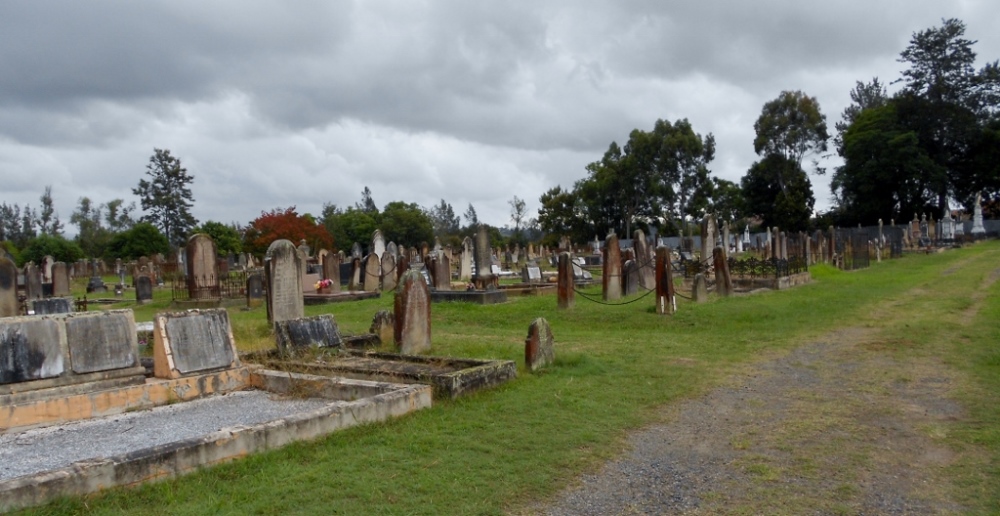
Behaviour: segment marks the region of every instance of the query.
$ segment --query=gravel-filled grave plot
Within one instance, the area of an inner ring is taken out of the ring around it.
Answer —
[[[67,424],[0,435],[0,481],[65,467],[82,460],[111,457],[210,434],[225,428],[255,425],[314,410],[339,402],[328,399],[287,397],[260,390],[245,390],[196,400]]]

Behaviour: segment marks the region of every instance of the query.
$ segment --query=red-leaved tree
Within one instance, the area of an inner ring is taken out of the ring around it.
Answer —
[[[245,231],[244,238],[244,249],[256,256],[263,256],[272,242],[279,239],[287,239],[297,246],[303,239],[314,251],[323,248],[331,249],[333,245],[333,238],[323,225],[317,223],[311,216],[298,214],[294,206],[284,209],[277,208],[269,212],[262,212],[261,216],[252,221]]]

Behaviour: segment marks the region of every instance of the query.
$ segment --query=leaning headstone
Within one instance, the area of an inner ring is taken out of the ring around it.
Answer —
[[[573,307],[575,303],[574,276],[572,258],[571,254],[567,252],[559,253],[558,263],[557,302],[558,309],[568,309]]]
[[[141,275],[136,278],[136,286],[135,290],[136,294],[136,302],[139,304],[145,304],[153,301],[153,287],[152,278],[148,275]]]
[[[68,296],[71,294],[70,289],[70,282],[69,269],[66,263],[62,262],[55,262],[52,267],[52,282],[53,296],[58,297]]]
[[[275,335],[277,348],[281,354],[286,355],[294,354],[298,350],[311,347],[343,347],[343,341],[337,324],[332,314],[324,314],[314,317],[309,317],[280,321],[275,323]]]
[[[397,264],[395,255],[387,251],[382,255],[381,262],[381,272],[382,290],[386,292],[394,291],[397,284]]]
[[[289,240],[281,239],[272,243],[268,248],[265,259],[265,267],[267,283],[267,307],[268,319],[272,324],[279,321],[304,317],[303,293],[301,283],[301,265],[299,255],[294,245]]]
[[[708,299],[707,283],[705,277],[702,273],[695,274],[692,290],[692,300],[699,303],[706,302]]]
[[[216,244],[211,237],[205,234],[199,233],[188,238],[186,249],[187,281],[190,299],[202,299],[218,297],[219,287],[219,273]]]
[[[17,291],[17,280],[18,272],[14,262],[4,256],[0,256],[0,317],[11,317],[19,315],[19,305]]]
[[[68,313],[72,313],[72,307],[71,300],[65,297],[51,298],[31,300],[32,311],[34,315],[46,315]]]
[[[161,313],[157,314],[154,321],[154,377],[166,379],[177,378],[188,375],[238,367],[239,361],[228,315],[225,309],[212,309]]]
[[[618,238],[616,234],[612,233],[606,237],[603,252],[603,300],[608,301],[620,299],[622,294],[622,273],[621,268],[622,264]]]
[[[381,266],[379,257],[372,252],[363,260],[363,289],[367,292],[378,292],[381,287]]]
[[[379,310],[374,316],[369,332],[378,336],[380,343],[385,344],[393,341],[394,325],[394,318],[392,312],[385,310]]]
[[[550,326],[546,319],[539,317],[530,324],[527,337],[525,340],[525,364],[528,369],[532,371],[536,371],[554,362],[554,341]]]
[[[431,350],[431,337],[430,314],[431,307],[429,289],[420,271],[410,270],[403,274],[395,294],[394,309],[395,324],[394,329],[394,339],[400,352],[404,354],[415,354]]]

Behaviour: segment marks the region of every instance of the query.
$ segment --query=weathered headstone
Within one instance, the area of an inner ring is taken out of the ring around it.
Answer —
[[[522,268],[521,275],[522,282],[528,284],[542,283],[542,277],[540,268],[536,264],[528,263]]]
[[[269,322],[273,323],[284,320],[300,318],[304,316],[303,294],[301,284],[301,265],[299,255],[293,244],[289,240],[281,239],[271,243],[267,251],[265,259],[265,267],[267,283],[267,310]]]
[[[399,251],[398,247],[395,243],[390,241],[386,246],[386,252],[392,254],[398,261],[399,255]]]
[[[462,281],[472,281],[473,249],[473,240],[469,237],[465,237],[463,240],[463,245],[460,259],[459,278]]]
[[[46,318],[13,318],[8,320],[0,320],[0,358],[0,384],[7,384],[56,377],[62,374],[65,368],[60,340],[60,322]]]
[[[431,329],[430,315],[431,307],[429,290],[426,282],[419,271],[409,270],[402,276],[396,291],[394,305],[394,338],[397,346],[401,353],[408,354],[415,354],[431,350]]]
[[[329,253],[324,256],[322,263],[322,277],[331,281],[331,284],[329,288],[331,293],[339,293],[341,288],[340,261],[339,255],[334,253]]]
[[[332,314],[324,314],[319,316],[285,320],[275,323],[275,335],[277,348],[281,354],[292,354],[299,349],[313,347],[343,347],[343,341],[336,322]]]
[[[365,257],[363,264],[363,290],[369,292],[378,292],[381,288],[381,265],[379,257],[373,253],[371,253]]]
[[[694,302],[702,303],[708,300],[707,282],[705,276],[701,273],[695,274],[692,290],[692,298]]]
[[[394,338],[394,318],[392,312],[385,310],[379,310],[374,316],[369,332],[378,336],[380,343],[385,344],[392,342]]]
[[[618,238],[616,234],[612,233],[606,237],[603,252],[603,300],[608,301],[620,299],[622,294],[622,272],[621,268],[622,264]]]
[[[557,295],[557,306],[561,309],[568,309],[573,307],[575,303],[575,290],[574,275],[572,259],[572,255],[567,252],[559,253],[558,262]]]
[[[353,242],[351,249],[351,255],[350,253],[352,259],[361,259],[363,256],[362,249],[359,243]]]
[[[72,308],[71,299],[64,297],[39,299],[30,301],[32,308],[33,315],[44,315],[68,313],[72,313]]]
[[[633,247],[635,255],[635,259],[639,268],[639,287],[647,291],[655,289],[655,264],[643,231],[638,229],[633,233]]]
[[[981,192],[977,192],[976,200],[974,205],[973,224],[970,234],[975,238],[980,238],[985,236],[985,230],[983,222],[982,205],[982,197]]]
[[[397,283],[397,265],[396,256],[386,250],[381,259],[382,290],[386,292],[391,292],[395,290]]]
[[[711,214],[704,217],[702,222],[701,245],[701,253],[700,260],[704,262],[710,259],[715,240],[716,232],[716,227],[714,218]]]
[[[152,278],[148,275],[141,275],[136,278],[136,285],[135,289],[136,301],[139,304],[145,304],[153,301],[153,287]]]
[[[554,362],[554,341],[550,326],[546,319],[539,317],[534,320],[529,326],[528,334],[525,340],[525,364],[528,369],[532,371],[536,371]]]
[[[82,374],[115,369],[121,369],[139,366],[139,358],[137,336],[132,310],[113,310],[115,311],[97,312],[84,315],[80,314],[65,318],[66,337],[73,373]]]
[[[639,289],[639,277],[640,273],[638,264],[634,259],[630,259],[625,262],[623,269],[623,284],[624,296],[628,297],[637,294]]]
[[[491,267],[492,261],[492,256],[488,233],[485,226],[479,225],[477,229],[474,245],[476,274],[475,283],[477,289],[491,289],[494,285],[494,278]]]
[[[348,290],[351,291],[363,290],[363,264],[360,258],[351,258],[351,275],[348,284]]]
[[[439,251],[434,253],[434,257],[431,263],[433,274],[433,286],[436,291],[451,291],[451,269],[449,260],[445,253]]]
[[[29,300],[43,298],[42,281],[41,274],[37,266],[30,262],[24,266],[25,289],[26,299]]]
[[[386,244],[382,232],[377,228],[373,233],[371,246],[370,250],[370,254],[375,254],[381,262],[381,259],[386,250]]]
[[[247,306],[251,308],[259,307],[263,301],[264,293],[263,283],[264,279],[260,273],[253,273],[248,276],[246,288],[247,296]]]
[[[676,299],[674,290],[670,259],[671,257],[670,248],[663,246],[658,246],[656,250],[656,309],[658,314],[673,314],[676,310]]]
[[[11,317],[19,315],[19,305],[17,291],[17,280],[18,272],[15,264],[5,256],[0,256],[0,317]]]
[[[219,272],[216,243],[206,234],[198,233],[189,237],[186,248],[187,282],[190,299],[207,299],[219,297]]]
[[[716,280],[717,291],[722,296],[729,296],[732,292],[732,284],[725,252],[720,245],[713,250],[714,265]]]
[[[216,370],[239,367],[239,360],[227,312],[223,308],[209,310],[191,310],[184,312],[168,312],[156,314],[154,322],[154,376],[166,379]],[[293,254],[295,249],[291,247]]]
[[[52,282],[53,296],[60,297],[68,296],[71,294],[70,289],[70,282],[69,269],[66,263],[62,262],[55,262],[52,267]]]

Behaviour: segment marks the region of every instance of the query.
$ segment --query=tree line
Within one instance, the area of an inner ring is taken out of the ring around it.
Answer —
[[[623,147],[613,141],[601,159],[586,166],[587,175],[570,188],[554,187],[541,195],[538,223],[551,243],[563,234],[582,242],[615,230],[630,236],[634,228],[657,228],[661,234],[675,235],[694,230],[694,222],[709,214],[741,226],[776,226],[793,231],[817,228],[907,220],[917,213],[941,214],[955,206],[971,212],[978,192],[984,196],[984,213],[1000,216],[1000,68],[995,61],[975,70],[974,42],[964,38],[965,24],[958,19],[947,19],[939,26],[915,33],[897,61],[908,66],[894,82],[903,87],[891,97],[879,79],[857,84],[850,93],[852,102],[835,125],[834,148],[844,162],[830,176],[835,205],[827,213],[814,213],[815,199],[808,171],[824,176],[817,159],[826,154],[831,139],[818,100],[800,91],[785,91],[764,105],[754,125],[754,148],[759,157],[737,184],[712,176],[709,166],[715,155],[714,136],[696,133],[688,120],[656,121],[650,131],[634,129]]]

